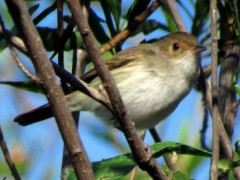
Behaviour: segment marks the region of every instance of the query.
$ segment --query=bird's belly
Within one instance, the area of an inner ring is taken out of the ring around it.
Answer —
[[[186,95],[190,89],[190,85],[187,80],[182,77],[177,78],[169,78],[169,74],[160,76],[153,76],[151,73],[153,72],[141,72],[137,77],[136,73],[131,75],[136,77],[132,78],[128,77],[121,77],[121,80],[114,79],[117,83],[118,88],[124,103],[129,114],[137,129],[144,129],[153,127],[172,113],[179,103]],[[93,106],[92,110],[97,116],[104,120],[114,122],[116,127],[116,120],[114,120],[113,116],[106,108],[99,104],[98,106]]]
[[[152,128],[162,120],[163,120],[172,113],[179,103],[184,96],[188,93],[190,88],[188,84],[187,84],[182,79],[177,82],[171,82],[167,80],[163,81],[156,77],[150,79],[144,78],[139,85],[139,81],[128,83],[131,85],[126,88],[126,86],[122,86],[121,83],[118,86],[121,95],[129,114],[137,129],[141,129]]]

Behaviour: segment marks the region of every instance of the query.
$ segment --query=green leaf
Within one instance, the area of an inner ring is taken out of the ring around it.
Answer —
[[[235,148],[235,151],[236,153],[239,161],[240,159],[240,137],[238,137],[234,144]]]
[[[207,151],[199,149],[186,145],[178,143],[172,142],[162,142],[154,144],[150,147],[152,149],[154,157],[159,157],[164,154],[170,152],[176,152],[178,154],[183,154],[194,155],[207,157],[211,157],[211,153]]]
[[[95,178],[98,179],[109,179],[113,180],[116,179],[120,179],[129,173],[136,165],[136,164],[130,154],[127,154],[123,155],[108,159],[97,162],[93,162],[92,165],[93,171],[94,169]],[[67,169],[64,172],[64,179],[76,179],[76,177],[73,169],[72,167]]]
[[[0,37],[0,54],[7,46],[7,40],[6,42],[5,38]],[[36,5],[31,6],[28,11],[29,11],[29,12],[31,15],[38,9],[40,5],[38,4],[34,4]],[[15,27],[14,25],[11,30],[11,33],[16,34],[17,32],[16,28]],[[3,22],[2,19],[1,20],[1,22]],[[1,15],[0,17],[1,18]]]
[[[16,88],[28,91],[36,93],[41,93],[42,95],[43,91],[43,90],[41,86],[33,81],[26,81],[20,82],[4,81],[0,81],[0,84],[4,85],[8,85]]]
[[[103,179],[101,178],[108,179],[117,179],[121,178],[129,173],[136,165],[136,164],[131,155],[132,154],[126,154],[124,155],[118,156],[116,157],[93,163],[92,166],[94,170],[96,179]]]
[[[106,30],[102,27],[101,22],[103,22],[103,20],[97,16],[97,15],[90,7],[89,14],[89,23],[92,30],[96,38],[100,43],[101,44],[105,43],[109,41],[109,38],[106,33]]]
[[[40,5],[41,4],[36,4],[32,6],[29,8],[29,14],[31,15],[35,12],[36,12]]]
[[[210,5],[209,0],[197,0],[197,2],[195,4],[195,14],[193,19],[193,23],[191,31],[195,36],[199,36],[200,33],[202,33],[204,26],[207,22],[208,19],[209,21],[209,13]]]
[[[137,35],[139,33],[144,33],[142,34],[146,35],[158,29],[162,29],[166,31],[170,31],[170,29],[168,29],[168,27],[161,23],[156,21],[157,20],[146,20],[148,21],[144,21],[136,30],[131,33],[131,36]]]
[[[150,2],[150,0],[134,0],[134,1],[129,9],[127,13],[126,19],[128,19],[128,23],[131,23],[134,19],[134,18],[140,14],[146,9]]]
[[[237,84],[234,86],[235,91],[239,97],[240,95],[240,88]]]
[[[174,172],[173,176],[173,180],[192,180],[192,178],[191,178],[185,174],[179,171],[175,171],[177,172]]]
[[[96,162],[93,162],[92,165],[96,179],[120,179],[129,174],[131,171],[136,165],[136,163],[134,159],[130,153],[119,156],[118,156],[100,161]],[[197,155],[198,156],[210,157],[211,153],[207,152],[207,151],[191,147],[191,146],[173,142],[160,142],[150,146],[150,147],[153,153],[154,157],[159,157],[165,153],[176,152],[179,154]],[[190,179],[189,177],[184,174],[180,172],[175,172],[174,175],[174,179]],[[73,168],[72,171],[67,170],[67,173],[64,173],[68,178],[65,179],[72,179],[73,175]]]
[[[123,155],[108,159],[98,162],[93,163],[93,167],[95,174],[95,175],[98,179],[103,178],[103,177],[113,179],[111,178],[117,179],[122,177],[128,174],[136,165],[136,164],[131,154],[126,154],[124,155]],[[153,153],[153,156],[157,158],[166,153],[172,152],[176,152],[180,154],[196,155],[200,156],[209,157],[212,155],[209,152],[195,148],[185,145],[179,143],[171,142],[161,142],[155,144],[151,146],[150,147]]]
[[[227,159],[220,159],[218,163],[218,168],[221,174],[225,174],[234,168],[238,166],[240,166],[240,161],[234,161]]]
[[[167,27],[169,30],[169,32],[174,32],[178,31],[176,24],[173,19],[171,15],[168,10],[164,8],[165,9],[162,9],[164,15],[167,23]]]
[[[34,18],[33,21],[35,25],[39,23],[40,22],[45,18],[57,8],[57,4],[55,1],[53,4],[45,9],[39,14],[38,13],[37,17]]]
[[[117,32],[119,32],[119,28],[121,15],[121,0],[106,0],[111,13],[112,13],[116,27]]]
[[[73,166],[68,166],[70,167],[65,168],[63,174],[62,172],[62,176],[61,179],[68,180],[77,180],[75,173],[72,167]]]
[[[48,52],[49,51],[54,51],[59,45],[59,41],[58,43],[59,37],[58,39],[57,29],[51,28],[42,27],[38,27],[37,29],[39,33],[42,38],[44,45]],[[76,48],[77,45],[77,48],[81,48],[83,44],[83,41],[81,36],[79,32],[77,31],[72,33],[70,38],[68,39],[64,45],[64,50],[71,50]]]
[[[7,46],[7,42],[4,38],[0,38],[0,54],[4,49],[5,51],[5,49]]]
[[[130,153],[122,155],[116,157],[107,159],[97,162],[93,162],[92,165],[96,179],[120,179],[127,175],[136,165],[136,163],[134,159]],[[154,157],[159,157],[165,153],[176,152],[180,154],[196,155],[201,156],[208,157],[212,156],[210,155],[212,154],[206,151],[191,147],[192,146],[184,145],[179,143],[171,142],[160,142],[150,146],[150,148],[153,153]],[[177,177],[186,178],[187,176],[179,172],[177,172],[175,176],[177,179]],[[69,173],[68,173],[70,177],[70,174],[72,175],[73,174]]]
[[[229,2],[232,4],[232,9],[234,17],[234,21],[236,33],[238,37],[239,40],[240,38],[240,23],[239,18],[240,14],[239,9],[239,2],[238,0],[234,0]]]

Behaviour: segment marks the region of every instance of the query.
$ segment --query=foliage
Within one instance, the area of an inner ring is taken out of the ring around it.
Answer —
[[[130,153],[108,159],[103,160],[99,162],[93,162],[92,165],[97,180],[98,179],[120,179],[123,177],[127,176],[133,169],[136,165],[134,159]],[[169,142],[162,142],[154,144],[150,147],[153,152],[153,157],[158,158],[163,155],[167,153],[177,152],[179,154],[197,155],[198,156],[210,157],[211,153],[185,145],[179,143]],[[174,173],[174,179],[182,179],[187,177],[188,176],[178,171]],[[66,179],[72,179],[73,173],[74,175],[73,169],[68,169],[68,173],[66,174],[65,175]],[[192,179],[188,177],[187,180],[188,179]]]

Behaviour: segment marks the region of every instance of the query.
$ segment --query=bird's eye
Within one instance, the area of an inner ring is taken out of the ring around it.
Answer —
[[[180,47],[178,43],[173,43],[173,50],[175,51],[179,49]]]

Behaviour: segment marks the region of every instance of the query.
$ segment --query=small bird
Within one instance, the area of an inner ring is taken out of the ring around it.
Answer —
[[[147,129],[152,128],[160,122],[168,117],[175,109],[179,103],[189,92],[197,76],[199,65],[198,54],[206,49],[199,44],[195,36],[185,32],[177,32],[165,36],[152,43],[141,44],[122,51],[116,54],[109,60],[106,63],[117,86],[124,103],[134,124],[137,129]],[[79,91],[75,91],[65,97],[72,112],[73,111],[90,111],[103,120],[119,128],[118,122],[114,118],[112,114],[106,107]],[[46,105],[18,116],[13,120],[21,125],[28,125],[42,120],[52,116],[51,109]],[[82,76],[82,79],[88,82],[91,86],[104,93],[106,92],[94,68]]]

